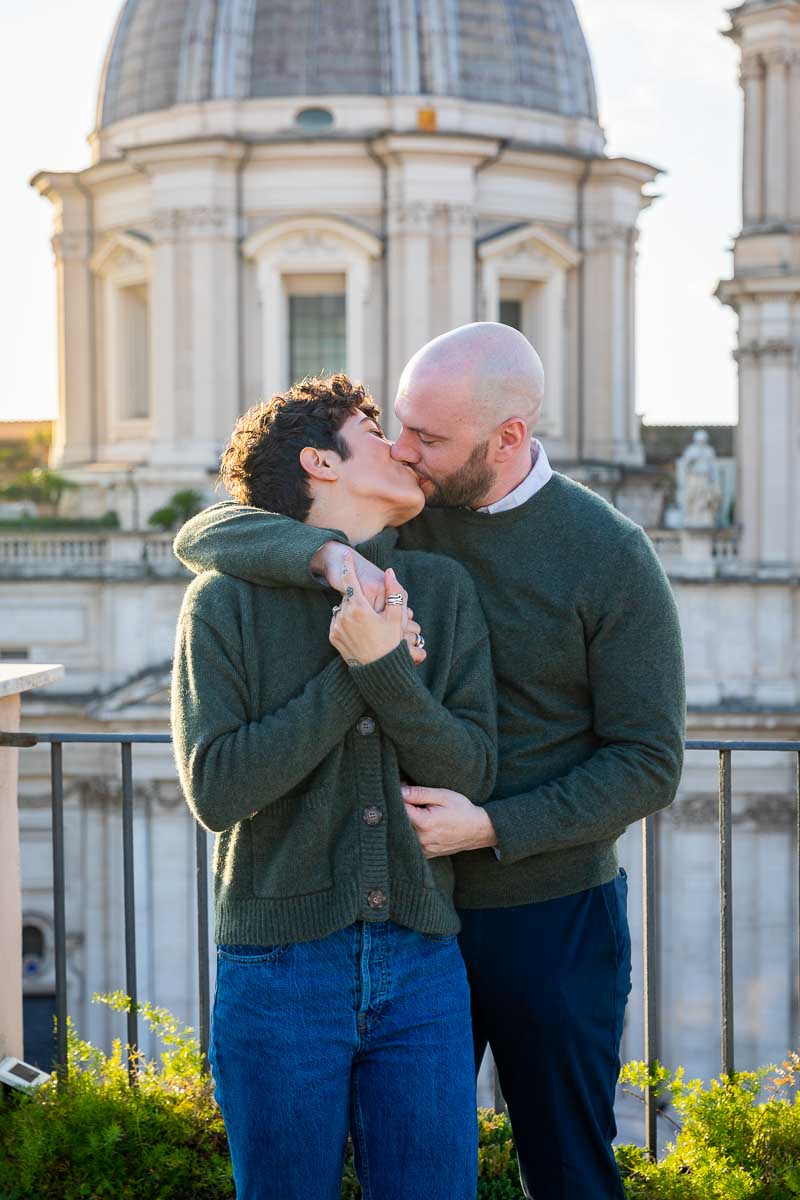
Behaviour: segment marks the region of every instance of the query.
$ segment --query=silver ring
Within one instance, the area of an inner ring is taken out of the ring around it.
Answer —
[[[404,596],[399,593],[389,595],[386,599],[386,605],[404,605]]]
[[[415,648],[424,649],[425,645],[425,640],[421,633],[417,633],[415,639]]]
[[[334,605],[336,606],[333,606],[331,611],[333,616],[337,615],[340,611],[342,606],[338,605]]]

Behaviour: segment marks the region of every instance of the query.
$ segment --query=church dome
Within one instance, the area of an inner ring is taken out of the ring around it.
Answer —
[[[97,127],[106,127],[121,119],[182,104],[216,100],[349,95],[452,97],[597,120],[596,95],[588,50],[572,0],[168,0],[125,0],[104,63],[97,112]]]

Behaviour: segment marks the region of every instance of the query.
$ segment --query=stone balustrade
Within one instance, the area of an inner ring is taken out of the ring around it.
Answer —
[[[0,532],[0,579],[63,578],[114,579],[150,576],[180,577],[184,570],[172,553],[172,533],[133,533],[113,530],[92,532],[52,531],[39,533],[27,530],[23,532]]]

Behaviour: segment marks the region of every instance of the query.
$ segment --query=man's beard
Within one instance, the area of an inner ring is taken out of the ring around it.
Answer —
[[[487,462],[488,440],[475,447],[461,468],[439,480],[435,480],[428,475],[422,475],[421,478],[433,484],[433,491],[426,496],[426,507],[476,507],[484,496],[488,494],[495,482],[496,475]]]

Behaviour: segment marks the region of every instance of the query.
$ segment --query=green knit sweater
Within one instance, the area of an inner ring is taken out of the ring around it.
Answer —
[[[617,870],[615,842],[628,825],[672,802],[682,767],[685,708],[684,673],[679,621],[671,589],[650,542],[642,530],[585,487],[556,472],[544,488],[519,507],[491,515],[468,510],[429,509],[400,530],[401,546],[439,551],[464,563],[475,581],[489,627],[498,696],[499,765],[496,787],[486,806],[498,835],[499,853],[484,849],[456,856],[456,903],[461,907],[500,907],[551,899],[609,881]],[[317,586],[309,573],[310,556],[332,535],[256,509],[229,504],[215,506],[192,520],[178,535],[175,552],[194,571],[214,567],[241,578]],[[414,585],[400,574],[415,608]]]
[[[215,572],[203,573],[187,589],[178,623],[172,693],[172,723],[176,761],[185,796],[197,820],[217,834],[213,859],[217,942],[270,944],[319,938],[359,920],[392,920],[425,933],[443,936],[457,931],[451,859],[426,861],[407,817],[400,790],[401,778],[453,786],[484,799],[491,795],[496,771],[495,698],[486,625],[469,575],[450,558],[397,550],[395,529],[357,548],[383,569],[391,565],[413,590],[415,614],[425,629],[431,654],[419,668],[413,665],[406,643],[372,664],[348,667],[328,639],[333,591],[256,586]]]

